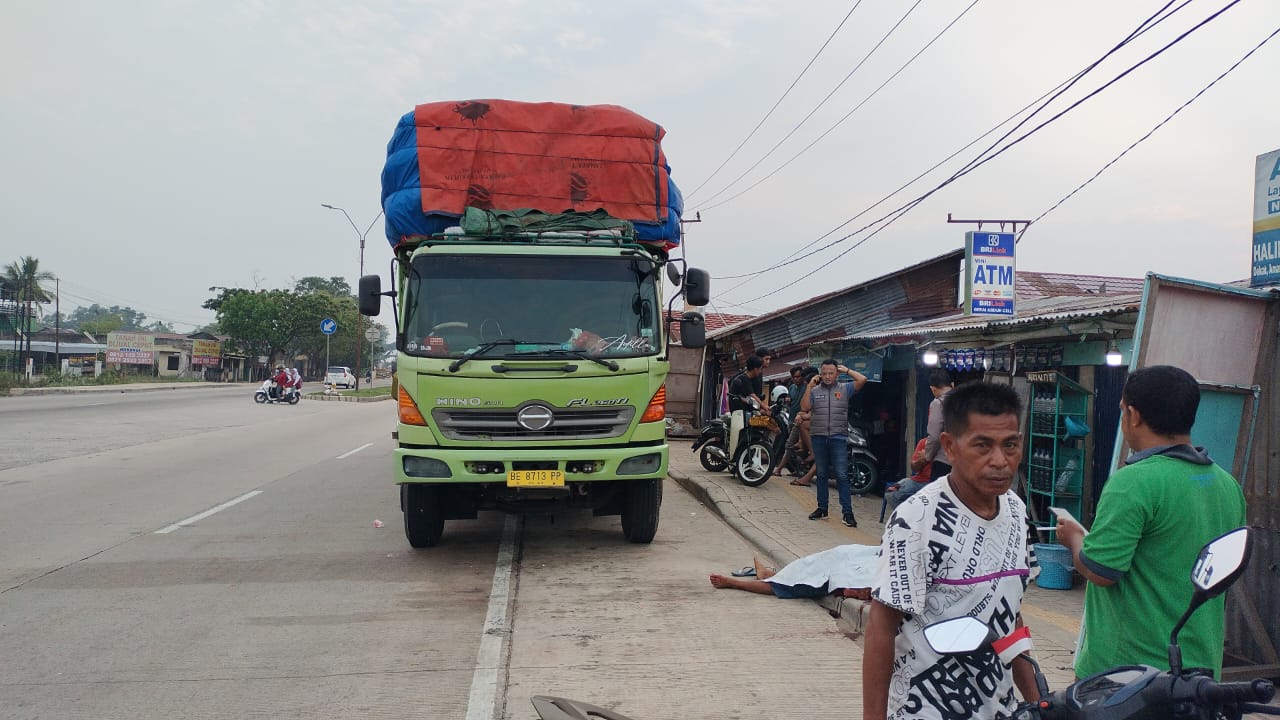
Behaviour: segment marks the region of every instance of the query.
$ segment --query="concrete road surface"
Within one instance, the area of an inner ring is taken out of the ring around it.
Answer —
[[[414,552],[405,541],[389,465],[391,404],[301,402],[298,406],[255,406],[245,385],[226,389],[124,396],[0,398],[0,545],[0,718],[285,718],[532,718],[529,696],[542,693],[580,697],[642,719],[679,717],[857,717],[860,653],[817,604],[711,589],[706,576],[750,563],[751,548],[674,484],[667,483],[659,537],[649,546],[624,543],[616,520],[577,513],[516,519],[493,513],[447,524],[442,546]]]

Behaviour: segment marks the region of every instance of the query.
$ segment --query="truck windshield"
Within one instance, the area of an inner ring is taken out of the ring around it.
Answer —
[[[405,352],[414,355],[457,358],[481,346],[503,340],[477,354],[486,357],[562,357],[569,351],[609,357],[656,355],[660,346],[660,315],[652,262],[642,257],[583,257],[508,255],[444,255],[423,255],[414,260],[407,293]]]

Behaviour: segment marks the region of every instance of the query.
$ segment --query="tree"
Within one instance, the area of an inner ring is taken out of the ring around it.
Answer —
[[[118,315],[110,314],[101,314],[90,319],[79,322],[76,328],[95,337],[101,337],[123,328],[123,321]]]
[[[152,332],[163,333],[174,333],[175,331],[173,326],[169,323],[158,320],[144,327],[144,329]]]
[[[22,366],[26,366],[26,360],[31,355],[30,336],[32,321],[40,309],[31,306],[52,302],[53,297],[43,284],[54,280],[55,276],[51,272],[39,270],[39,260],[31,256],[24,256],[16,262],[6,265],[3,271],[3,286],[14,294],[16,301],[20,304],[22,317],[17,326],[22,328],[26,336]]]
[[[68,317],[66,323],[68,327],[85,330],[87,326],[91,327],[110,326],[108,332],[118,330],[132,331],[147,330],[151,328],[146,323],[146,314],[127,306],[118,306],[104,307],[95,303],[88,306],[77,307]]]
[[[333,276],[327,279],[316,276],[307,276],[295,282],[294,291],[301,294],[306,294],[319,292],[338,297],[353,296],[352,288],[343,277]]]

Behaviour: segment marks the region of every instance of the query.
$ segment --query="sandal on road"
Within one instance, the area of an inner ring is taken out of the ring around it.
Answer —
[[[731,575],[735,577],[756,577],[756,569],[752,566],[746,566],[738,570],[731,572]]]

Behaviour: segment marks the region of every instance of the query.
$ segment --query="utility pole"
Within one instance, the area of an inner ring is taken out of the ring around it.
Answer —
[[[55,367],[59,373],[61,373],[60,356],[60,278],[55,277]]]
[[[363,274],[365,241],[367,234],[382,215],[382,210],[378,214],[362,234],[345,209],[327,204],[320,204],[325,208],[342,212],[357,235],[359,242],[359,273],[357,281]],[[361,316],[357,306],[356,319],[356,345],[355,390],[359,392],[360,386],[362,355],[361,349],[363,332]],[[328,365],[328,358],[326,358],[326,372]]]

